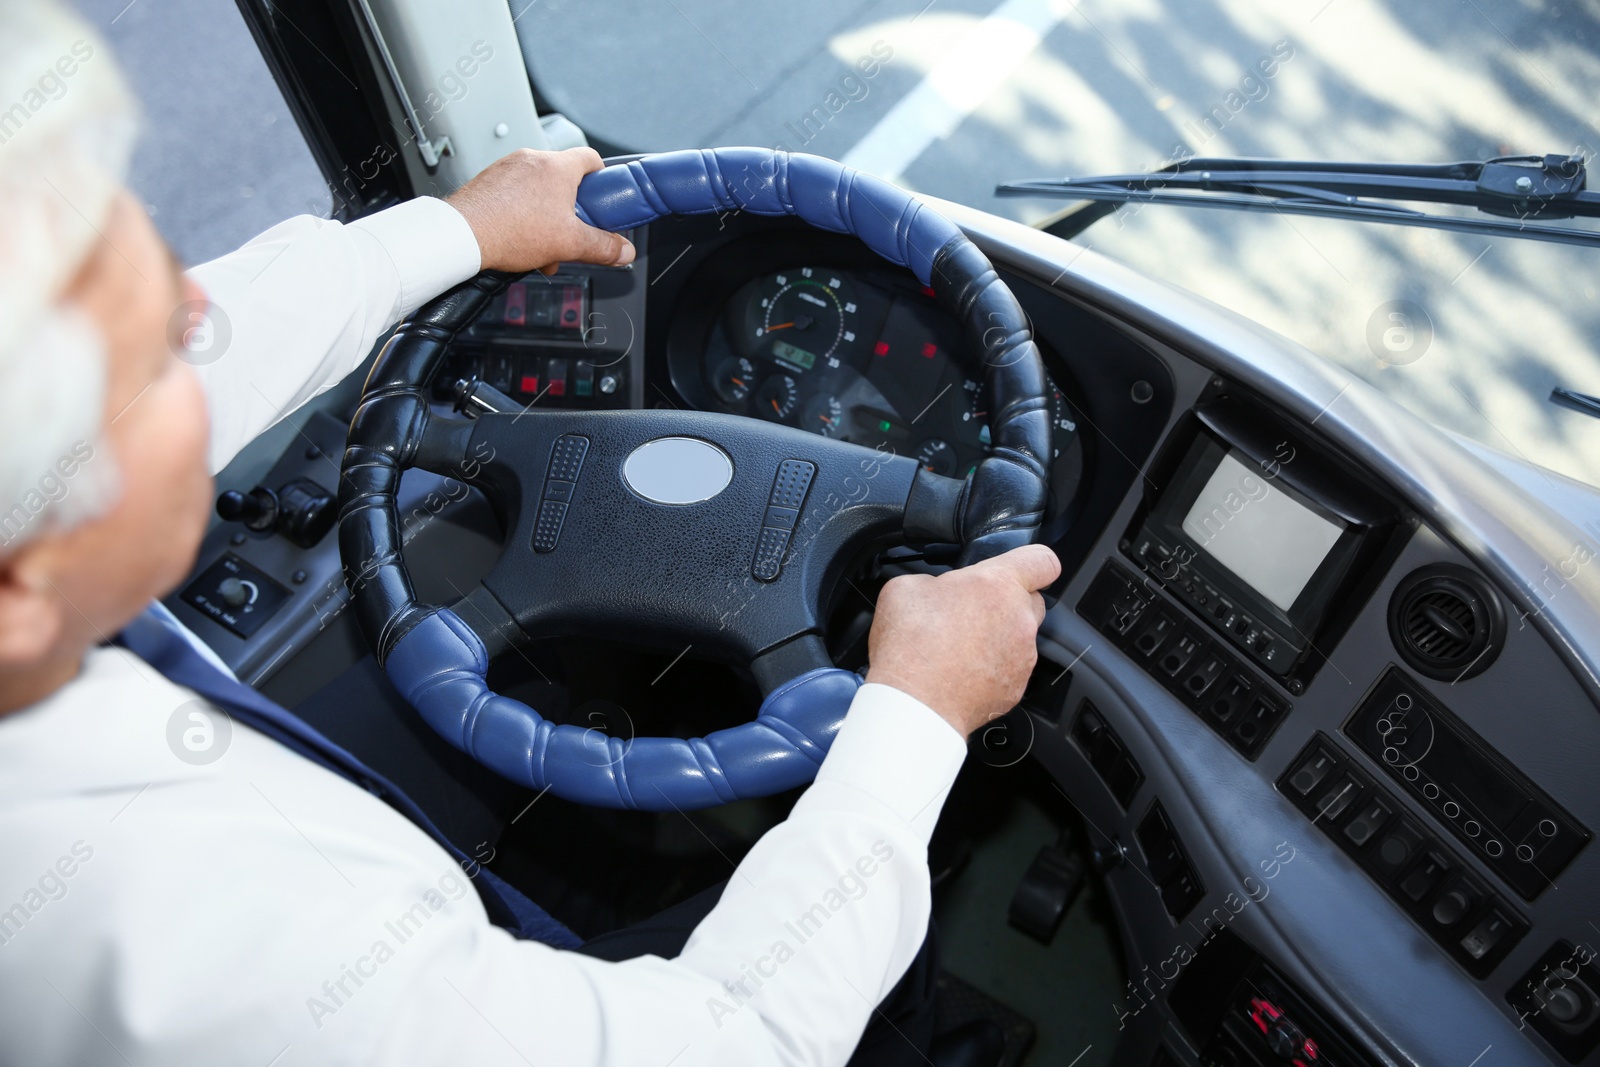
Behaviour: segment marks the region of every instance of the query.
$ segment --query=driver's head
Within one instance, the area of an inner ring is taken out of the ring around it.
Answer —
[[[113,633],[186,574],[204,528],[211,488],[206,462],[207,416],[195,370],[174,355],[167,324],[179,304],[202,295],[186,280],[140,204],[121,186],[135,132],[135,109],[108,49],[95,33],[63,8],[34,0],[0,0],[0,710],[31,702],[72,677],[85,647]]]

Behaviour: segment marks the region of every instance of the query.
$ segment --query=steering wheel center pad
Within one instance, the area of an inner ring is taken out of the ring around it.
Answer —
[[[456,335],[510,279],[486,272],[418,310],[379,356],[350,429],[341,482],[340,544],[361,628],[398,689],[441,734],[491,769],[520,783],[582,803],[653,810],[698,808],[794,788],[813,778],[861,680],[830,665],[820,636],[821,601],[844,556],[892,530],[897,517],[912,541],[958,541],[963,565],[1032,541],[1044,512],[1050,458],[1049,387],[1025,317],[1014,297],[959,228],[903,190],[824,159],[744,147],[649,156],[587,175],[578,190],[577,213],[591,224],[613,230],[635,228],[665,215],[731,212],[795,216],[820,229],[854,234],[883,258],[909,269],[965,322],[969,345],[982,356],[990,395],[991,451],[964,483],[926,474],[911,461],[759,421],[701,412],[529,412],[464,422],[429,415],[428,387]],[[746,657],[768,694],[756,720],[697,739],[608,737],[599,731],[550,724],[528,706],[493,693],[485,680],[490,656],[529,634],[586,633],[659,646],[686,633],[697,649],[737,661]],[[468,481],[485,491],[511,524],[503,556],[483,585],[452,610],[418,603],[401,555],[394,492],[401,471],[413,465],[460,478],[463,458],[484,456],[483,443],[503,445]],[[649,503],[623,485],[625,457],[641,444],[668,434],[692,437],[726,450],[734,477],[717,499],[682,507]],[[810,465],[815,482],[795,521],[863,459],[882,466],[872,491],[858,500],[848,486],[820,535],[786,540],[775,556],[756,542],[795,464]],[[574,437],[585,451],[561,529],[543,523],[550,484],[570,461]],[[726,624],[705,579],[749,587],[752,574],[761,588],[750,609]],[[675,566],[698,579],[661,595],[642,586]],[[594,619],[577,610],[588,593]]]

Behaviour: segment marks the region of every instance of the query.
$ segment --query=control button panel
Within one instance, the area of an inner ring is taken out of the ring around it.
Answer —
[[[1099,711],[1090,701],[1084,699],[1070,734],[1084,752],[1090,763],[1124,811],[1128,810],[1144,778],[1142,770]]]
[[[1254,760],[1290,711],[1290,705],[1266,680],[1245,665],[1156,590],[1115,563],[1108,561],[1079,604],[1077,611],[1248,759]]]
[[[1547,889],[1590,839],[1590,833],[1397,667],[1389,667],[1344,726],[1342,731],[1386,771],[1398,786],[1428,808],[1439,821],[1524,898],[1531,901]]]
[[[292,596],[289,590],[231,552],[225,554],[186,587],[181,594],[182,600],[241,638],[248,639]]]
[[[518,346],[491,344],[481,351],[462,352],[451,356],[446,370],[435,379],[440,399],[445,398],[452,383],[460,379],[477,378],[522,403],[558,408],[592,408],[625,407],[627,402],[626,361],[610,357],[602,360],[565,355],[528,354]]]
[[[512,281],[453,342],[443,371],[435,377],[436,398],[447,399],[456,380],[477,378],[522,404],[561,409],[623,408],[629,406],[628,353],[633,346],[634,316],[626,310],[637,282],[629,271],[597,270],[573,266],[550,277],[534,272]]]
[[[1179,838],[1159,802],[1153,804],[1150,811],[1137,827],[1135,834],[1153,880],[1158,887],[1164,908],[1175,922],[1181,922],[1204,896],[1204,886],[1189,860]]]
[[[1527,923],[1496,893],[1473,875],[1453,852],[1403,813],[1399,803],[1347,757],[1326,735],[1318,734],[1281,775],[1276,787],[1361,866],[1433,939],[1474,977],[1485,978],[1527,931]]]
[[[1327,1012],[1277,972],[1231,929],[1219,928],[1209,938],[1203,951],[1179,973],[1168,1000],[1177,1023],[1199,1051],[1198,1062],[1207,1067],[1260,1067],[1274,1063],[1283,1067],[1375,1067],[1375,1060],[1330,1019]]]
[[[1251,615],[1250,609],[1238,604],[1189,566],[1191,555],[1147,530],[1142,532],[1136,547],[1129,551],[1159,579],[1165,588],[1190,605],[1197,613],[1209,617],[1215,630],[1247,657],[1274,674],[1285,675],[1305,651],[1306,641],[1275,631],[1273,625]]]

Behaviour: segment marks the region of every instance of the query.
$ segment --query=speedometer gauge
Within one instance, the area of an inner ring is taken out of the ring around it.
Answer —
[[[743,316],[744,335],[740,347],[750,355],[770,359],[796,374],[805,374],[819,367],[838,368],[841,357],[853,350],[857,341],[858,307],[850,284],[843,272],[822,268],[800,267],[771,274],[760,281]]]

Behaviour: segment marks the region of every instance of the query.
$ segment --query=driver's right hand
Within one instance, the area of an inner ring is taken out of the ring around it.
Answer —
[[[1046,610],[1040,590],[1054,582],[1061,572],[1060,560],[1048,546],[1034,544],[1020,547],[996,557],[938,575],[903,575],[888,581],[881,592],[869,638],[869,667],[866,681],[893,686],[923,702],[965,737],[1018,703],[1037,659],[1035,639]]]

